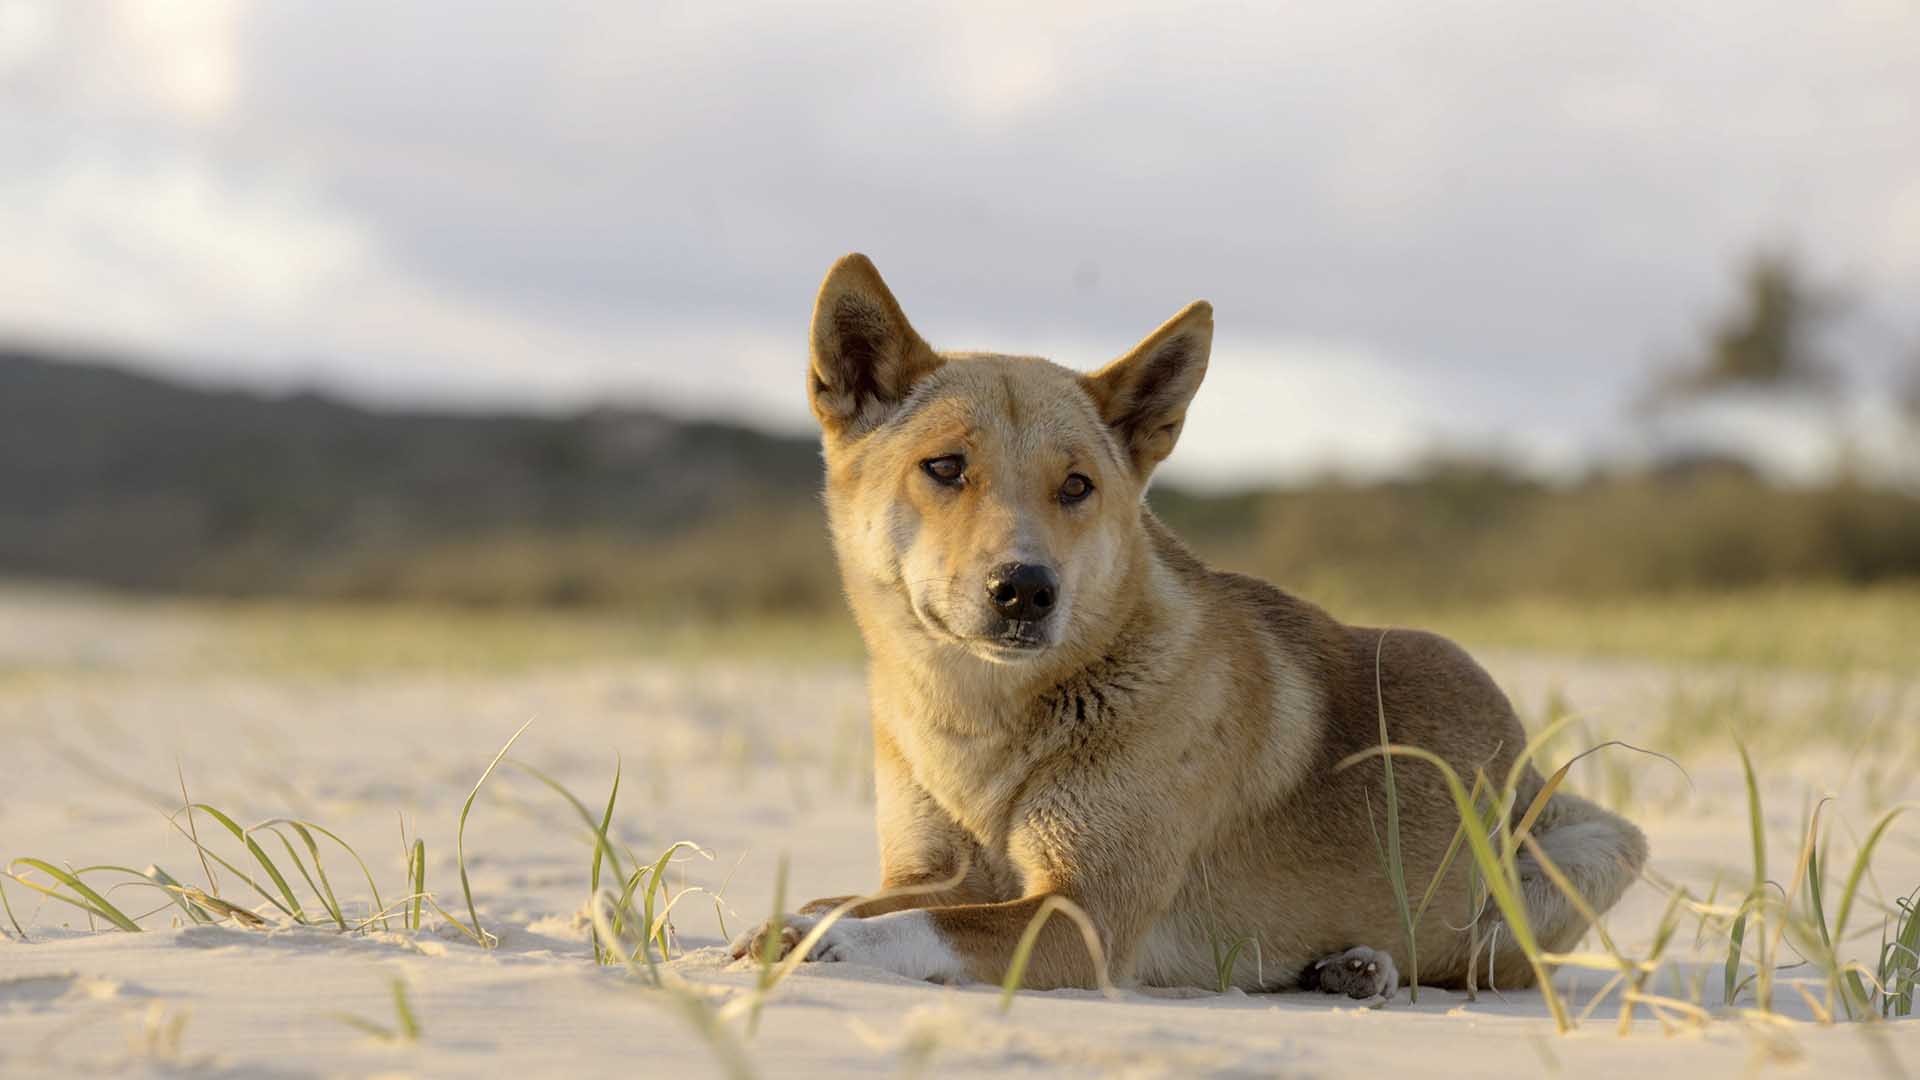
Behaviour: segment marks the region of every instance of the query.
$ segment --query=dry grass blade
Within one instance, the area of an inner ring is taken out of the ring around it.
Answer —
[[[1519,783],[1528,765],[1560,736],[1562,732],[1577,721],[1577,715],[1567,714],[1548,724],[1528,741],[1510,765],[1503,790],[1509,798],[1515,798]],[[1545,796],[1536,796],[1534,803],[1529,806],[1527,815],[1523,815],[1523,824],[1530,826],[1545,804]],[[1561,771],[1565,771],[1585,753],[1570,760]],[[1510,841],[1512,848],[1517,849],[1517,841]],[[1548,786],[1558,787],[1557,780]]]
[[[1039,935],[1048,919],[1056,913],[1066,914],[1077,925],[1094,970],[1097,987],[1109,998],[1117,997],[1117,991],[1109,979],[1106,959],[1096,927],[1083,908],[1065,896],[1054,894],[1046,897],[1025,929],[1014,950],[1003,982],[998,1009],[1003,1015],[1009,1011],[1015,996],[1023,983],[1026,970]]]
[[[188,794],[183,765],[176,756],[176,773],[182,799],[182,807],[187,817],[189,836],[199,854],[200,859],[207,882],[207,891],[215,895],[219,894],[219,884],[197,835],[197,824],[194,817],[192,800]]]
[[[188,888],[157,865],[150,865],[144,872],[145,877],[168,892],[169,896],[191,922],[204,924],[216,921],[214,916],[209,914],[207,909],[192,900]]]
[[[808,932],[772,972],[766,990],[776,986],[801,964],[833,925],[855,908],[863,904],[892,899],[935,894],[956,888],[964,881],[971,868],[970,862],[963,858],[954,873],[941,881],[889,888],[872,894],[849,898],[817,919]],[[779,878],[783,895],[785,874],[783,869]],[[778,933],[777,925],[768,936],[770,942]],[[776,918],[784,922],[784,912],[776,912]]]
[[[619,944],[621,937],[613,922],[611,900],[603,893],[595,893],[588,904],[589,917],[597,933],[610,943],[609,953],[620,956],[630,974],[640,976],[644,970],[651,976],[656,992],[664,994],[675,1009],[691,1023],[719,1061],[725,1074],[733,1080],[751,1080],[754,1074],[744,1048],[726,1027],[726,1020],[746,1008],[757,1010],[762,995],[754,993],[738,998],[722,1009],[715,1009],[688,984],[670,971],[640,968]]]
[[[758,975],[748,1014],[747,1030],[750,1037],[756,1030],[762,1005],[768,993],[785,974],[775,975],[775,961],[779,957],[785,925],[785,904],[789,865],[788,857],[783,853],[777,865],[773,906],[759,958]],[[811,935],[792,950],[795,965],[806,957],[817,937]],[[651,966],[651,952],[648,957]]]
[[[1592,969],[1616,971],[1626,981],[1628,990],[1637,993],[1642,989],[1647,976],[1657,970],[1657,960],[1636,961],[1629,957],[1616,945],[1597,911],[1545,851],[1543,846],[1529,833],[1521,833],[1521,840],[1536,864],[1594,931],[1606,954],[1546,954],[1543,959],[1554,964],[1571,964]],[[1631,1032],[1633,1000],[1624,993],[1617,1031],[1623,1036]],[[1668,915],[1672,913],[1674,904],[1670,901]]]
[[[1795,980],[1788,983],[1801,997],[1819,1023],[1831,1026],[1834,1022],[1834,1017],[1828,1009],[1806,986],[1801,980]]]
[[[1713,1016],[1698,1005],[1672,997],[1629,990],[1624,996],[1632,1001],[1652,1007],[1682,1014],[1699,1026],[1705,1026],[1711,1022]]]
[[[261,928],[267,926],[266,921],[250,910],[237,906],[194,887],[177,885],[169,887],[195,904],[222,917],[229,917],[250,928]]]
[[[718,1060],[724,1073],[732,1080],[751,1080],[755,1075],[744,1048],[726,1027],[721,1016],[704,1000],[676,977],[668,980],[660,990],[669,996],[668,1001],[693,1025]]]

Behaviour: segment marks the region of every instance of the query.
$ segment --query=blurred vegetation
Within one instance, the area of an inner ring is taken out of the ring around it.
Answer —
[[[598,411],[571,417],[376,413],[310,395],[279,399],[189,388],[98,366],[0,351],[0,577],[65,579],[162,593],[425,602],[463,606],[593,607],[685,622],[767,614],[798,619],[841,610],[839,586],[818,501],[819,462],[813,441],[635,412]],[[1159,487],[1150,502],[1169,523],[1215,564],[1259,575],[1345,612],[1461,609],[1547,597],[1585,601],[1776,588],[1920,583],[1920,497],[1844,478],[1820,487],[1780,487],[1733,460],[1701,459],[1554,485],[1487,461],[1439,460],[1403,478],[1363,483],[1329,479],[1282,489],[1211,495]]]
[[[1786,252],[1767,251],[1752,257],[1742,270],[1735,307],[1713,322],[1697,354],[1686,359],[1654,385],[1648,404],[1658,408],[1720,393],[1744,390],[1772,393],[1829,393],[1839,385],[1839,368],[1825,351],[1823,336],[1847,307],[1841,291],[1815,283],[1798,260]]]
[[[1412,600],[1431,606],[1540,595],[1579,598],[1717,591],[1807,583],[1858,585],[1920,579],[1920,499],[1905,493],[1846,482],[1815,488],[1781,488],[1732,463],[1699,462],[1648,473],[1598,474],[1572,485],[1550,485],[1484,462],[1437,462],[1407,478],[1368,484],[1324,483],[1221,500],[1157,491],[1152,500],[1163,516],[1215,562],[1313,592],[1367,605]]]
[[[1215,565],[1258,575],[1329,603],[1375,607],[1413,603],[1428,608],[1545,596],[1580,599],[1701,593],[1810,584],[1863,585],[1920,580],[1920,500],[1895,492],[1847,485],[1783,490],[1741,473],[1711,470],[1679,476],[1602,477],[1568,488],[1547,486],[1486,465],[1445,464],[1406,479],[1368,484],[1328,483],[1221,497],[1161,488],[1150,499],[1163,518]],[[840,589],[821,510],[806,499],[799,507],[726,516],[659,539],[514,530],[497,536],[441,539],[418,547],[351,553],[308,566],[297,580],[250,577],[254,563],[218,567],[219,592],[243,595],[273,593],[364,599],[417,599],[473,605],[606,606],[670,617],[792,616],[839,609]]]

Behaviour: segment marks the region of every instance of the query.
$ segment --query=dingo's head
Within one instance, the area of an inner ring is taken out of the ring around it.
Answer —
[[[1171,452],[1207,365],[1212,335],[1211,307],[1197,301],[1101,371],[1083,375],[1036,358],[974,353],[938,354],[917,335],[868,258],[851,254],[833,265],[820,290],[813,317],[808,396],[824,433],[830,519],[849,594],[868,633],[917,635],[1001,664],[1034,659],[1065,643],[1097,643],[1123,615],[1142,555],[1141,497],[1152,469]]]

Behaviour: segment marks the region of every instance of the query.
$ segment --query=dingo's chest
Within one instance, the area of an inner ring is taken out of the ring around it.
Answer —
[[[980,732],[955,729],[918,716],[900,722],[892,732],[917,784],[986,850],[998,854],[1005,852],[1020,797],[1027,792],[1045,751],[1031,739],[1017,737],[1011,732]]]

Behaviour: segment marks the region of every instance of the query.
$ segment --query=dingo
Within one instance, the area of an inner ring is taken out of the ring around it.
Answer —
[[[1244,990],[1312,988],[1364,998],[1396,993],[1402,928],[1374,835],[1385,828],[1380,761],[1335,766],[1378,743],[1381,708],[1394,742],[1429,748],[1470,780],[1478,769],[1500,784],[1527,740],[1508,700],[1463,650],[1433,634],[1347,627],[1314,606],[1253,578],[1207,569],[1143,505],[1150,473],[1173,449],[1209,361],[1212,308],[1196,301],[1106,368],[1085,375],[1027,356],[936,352],[918,336],[868,258],[850,254],[829,270],[814,307],[808,394],[823,431],[828,515],[847,594],[869,652],[883,888],[956,884],[862,903],[823,933],[808,959],[856,961],[922,979],[1000,981],[1022,933],[1050,896],[1066,897],[1091,917],[1115,984],[1213,988],[1217,950],[1249,938],[1229,978]],[[1610,908],[1635,878],[1648,852],[1638,828],[1578,796],[1553,794],[1530,833],[1596,912]],[[1439,866],[1460,821],[1438,770],[1405,758],[1396,769],[1406,877],[1417,896]],[[1469,975],[1467,855],[1460,855],[1417,928],[1423,983],[1460,986]],[[1024,977],[1027,987],[1094,987],[1100,976],[1078,928],[1064,916],[1044,924]],[[1521,857],[1521,894],[1541,949],[1566,950],[1588,924],[1527,854]],[[1479,918],[1491,973],[1501,986],[1529,985],[1534,975],[1490,903]],[[834,901],[816,901],[788,920],[780,947],[788,950]],[[1544,782],[1526,765],[1512,814],[1517,820]],[[734,942],[735,955],[763,948],[765,926]]]

